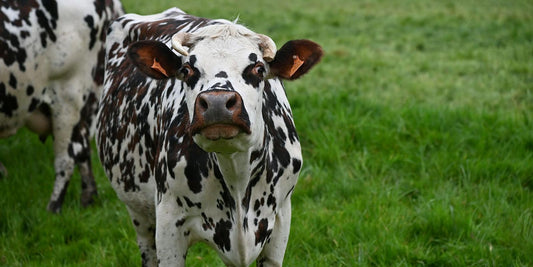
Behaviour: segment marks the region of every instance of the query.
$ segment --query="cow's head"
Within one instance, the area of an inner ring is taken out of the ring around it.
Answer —
[[[253,143],[260,143],[264,133],[264,119],[262,115],[263,90],[268,79],[277,77],[290,80],[297,79],[311,69],[320,59],[323,53],[320,46],[308,40],[296,40],[287,42],[280,50],[276,51],[276,45],[269,37],[255,33],[240,25],[227,23],[205,27],[193,33],[177,33],[172,37],[171,46],[177,53],[173,52],[166,44],[154,41],[141,41],[131,44],[127,55],[145,74],[156,79],[180,79],[185,89],[185,100],[188,109],[190,122],[189,131],[198,145],[207,151],[230,153],[248,150]]]

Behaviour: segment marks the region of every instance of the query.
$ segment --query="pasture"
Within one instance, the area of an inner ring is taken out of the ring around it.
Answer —
[[[143,14],[155,13],[175,5],[191,14],[211,18],[236,19],[255,31],[269,35],[279,47],[290,39],[311,39],[322,45],[326,54],[322,62],[306,76],[297,81],[285,83],[304,153],[304,163],[299,182],[294,191],[291,234],[284,262],[286,266],[533,266],[533,232],[533,3],[527,0],[439,1],[412,0],[392,1],[307,0],[246,2],[233,0],[214,1],[123,0],[126,11]],[[43,145],[35,134],[22,129],[16,136],[0,140],[0,159],[9,171],[9,177],[0,179],[0,266],[140,266],[140,258],[133,229],[126,210],[111,188],[93,150],[93,166],[99,194],[95,204],[85,210],[79,205],[80,179],[78,173],[72,178],[61,215],[49,214],[45,208],[54,183],[52,138]],[[211,249],[199,244],[190,250],[187,260],[188,266],[218,266],[223,264]]]

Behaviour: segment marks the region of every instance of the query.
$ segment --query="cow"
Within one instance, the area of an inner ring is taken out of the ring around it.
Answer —
[[[124,13],[121,3],[117,0],[88,0],[82,1],[60,0],[29,0],[25,1],[0,1],[0,138],[5,138],[15,134],[18,129],[25,126],[38,135],[43,143],[49,134],[53,136],[55,185],[46,209],[59,214],[69,181],[76,165],[78,166],[82,182],[81,205],[86,206],[92,203],[97,191],[91,167],[90,148],[90,135],[94,133],[97,105],[103,86],[105,50],[103,45],[107,27],[111,21]]]
[[[270,37],[256,33],[237,23],[221,19],[208,19],[188,15],[176,7],[157,14],[144,16],[133,14],[122,16],[111,24],[106,43],[106,64],[104,90],[100,101],[96,138],[98,153],[106,174],[121,201],[125,203],[135,229],[143,266],[184,266],[188,247],[197,242],[204,242],[215,249],[225,264],[233,266],[247,266],[255,260],[258,266],[281,266],[289,234],[291,215],[291,198],[302,164],[301,148],[282,80],[294,80],[306,73],[321,59],[323,52],[319,45],[309,40],[291,40],[278,50]]]

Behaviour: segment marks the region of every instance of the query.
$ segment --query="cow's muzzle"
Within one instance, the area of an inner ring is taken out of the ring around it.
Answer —
[[[209,140],[230,139],[235,137],[242,132],[251,134],[249,117],[244,107],[241,96],[237,92],[224,90],[209,90],[199,94],[195,102],[193,120],[190,130],[192,135],[200,134]]]

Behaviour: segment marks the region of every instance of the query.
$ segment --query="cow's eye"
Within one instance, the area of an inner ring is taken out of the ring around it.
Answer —
[[[266,70],[264,64],[260,62],[259,62],[253,67],[252,71],[252,75],[253,74],[261,78],[264,78]]]
[[[186,80],[194,74],[194,70],[192,68],[189,64],[184,64],[180,70],[179,69],[180,77],[181,79]]]

